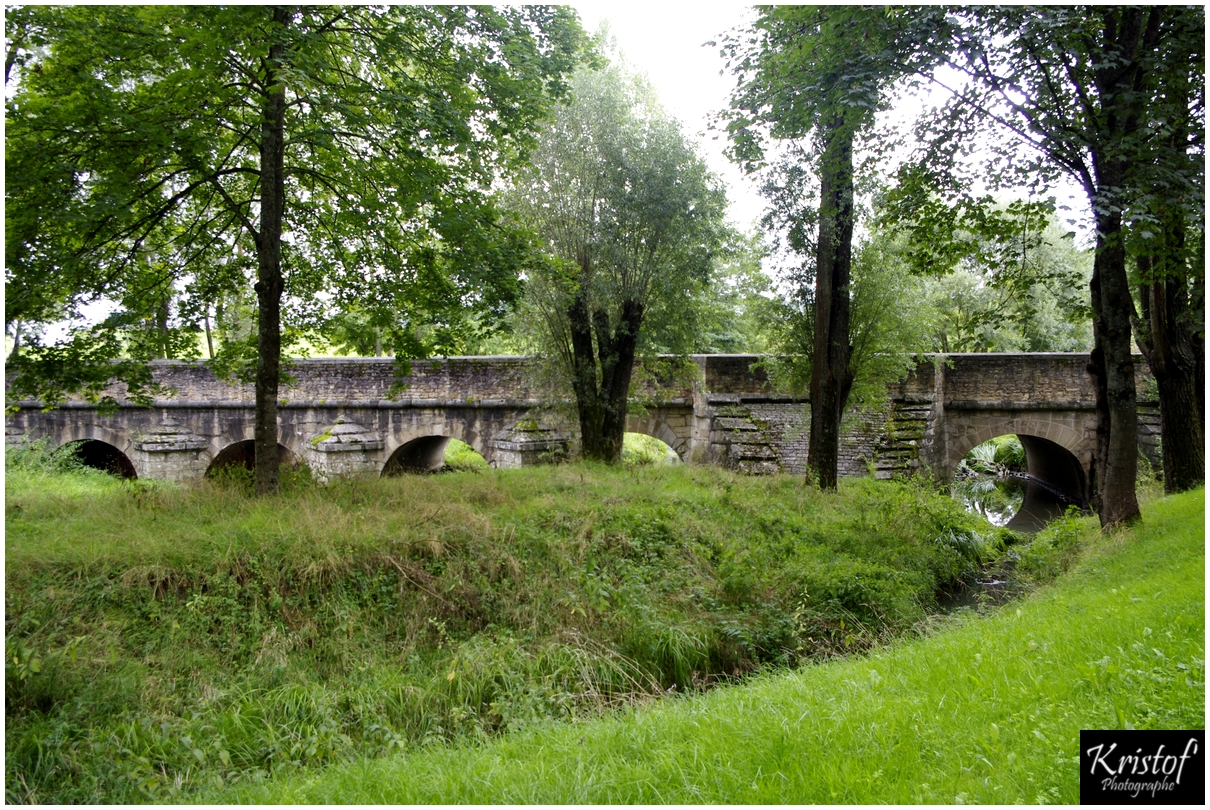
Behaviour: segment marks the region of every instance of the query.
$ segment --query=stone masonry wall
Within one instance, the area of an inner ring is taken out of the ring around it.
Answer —
[[[540,395],[529,382],[530,359],[519,357],[456,357],[415,361],[402,393],[387,402],[396,379],[393,358],[296,360],[287,370],[297,381],[281,388],[283,442],[296,448],[340,416],[377,431],[384,442],[382,453],[424,432],[460,437],[489,454],[491,437],[539,405]],[[886,412],[852,415],[846,420],[841,449],[840,475],[889,477],[922,469],[944,470],[954,431],[946,422],[982,412],[1089,411],[1093,397],[1084,354],[971,354],[927,357],[906,380],[892,387]],[[810,408],[804,400],[775,392],[756,355],[708,355],[691,357],[698,369],[699,382],[691,388],[682,383],[658,390],[647,387],[634,395],[655,402],[647,416],[633,420],[637,428],[669,441],[684,458],[722,464],[746,472],[805,472]],[[159,361],[153,364],[155,380],[173,391],[152,409],[123,407],[117,415],[102,417],[80,400],[45,414],[28,406],[7,419],[6,432],[38,431],[64,439],[97,438],[127,453],[138,452],[144,437],[165,431],[167,411],[199,410],[180,430],[207,444],[204,454],[215,455],[227,442],[249,439],[254,386],[218,380],[205,364]],[[1147,366],[1138,358],[1141,448],[1157,463],[1158,424]],[[159,457],[151,455],[139,464],[151,468]],[[124,390],[109,392],[121,401]]]

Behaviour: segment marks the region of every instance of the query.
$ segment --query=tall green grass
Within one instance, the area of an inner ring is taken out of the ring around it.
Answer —
[[[6,475],[6,799],[20,802],[178,801],[215,786],[256,782],[287,771],[441,745],[480,741],[554,720],[578,721],[668,695],[698,692],[763,671],[860,651],[917,627],[936,611],[936,594],[996,553],[1000,536],[945,496],[916,483],[851,481],[836,495],[809,490],[792,478],[748,478],[709,468],[654,466],[618,469],[586,465],[339,481],[325,488],[296,475],[276,498],[254,499],[237,478],[187,487],[54,469],[55,465],[13,452]]]
[[[206,795],[203,800],[264,802],[443,803],[1078,803],[1079,730],[1102,728],[1205,728],[1204,491],[1196,491],[1148,505],[1142,527],[1103,538],[1088,520],[1074,540],[1069,523],[1036,553],[1053,561],[1054,548],[1084,544],[1084,559],[1070,575],[987,618],[968,614],[938,621],[927,638],[901,642],[865,657],[817,665],[792,673],[772,674],[739,686],[636,709],[622,717],[533,729],[481,746],[437,749],[354,762],[317,772],[297,772],[265,784]]]

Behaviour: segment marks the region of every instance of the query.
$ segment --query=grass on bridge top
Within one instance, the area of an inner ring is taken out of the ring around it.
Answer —
[[[864,657],[764,677],[755,682],[633,710],[622,717],[577,724],[552,724],[475,747],[439,748],[350,763],[205,796],[208,801],[400,803],[1079,803],[1079,730],[1105,728],[1204,728],[1204,490],[1152,502],[1141,527],[1098,539],[1090,522],[1082,528],[1094,549],[1072,574],[987,618],[964,616],[940,622],[930,637],[902,642]]]

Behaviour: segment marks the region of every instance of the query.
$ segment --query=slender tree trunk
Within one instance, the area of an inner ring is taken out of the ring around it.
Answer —
[[[838,116],[829,122],[821,169],[821,198],[815,284],[814,338],[810,392],[811,416],[808,455],[808,477],[823,489],[836,490],[838,474],[840,425],[852,380],[850,365],[850,283],[853,227],[853,198],[852,129]]]
[[[281,239],[285,197],[284,182],[284,139],[286,100],[280,72],[285,48],[280,39],[270,46],[265,82],[266,90],[260,150],[261,218],[258,245],[258,279],[255,285],[258,302],[258,362],[255,382],[254,465],[255,492],[259,495],[276,493],[279,483],[279,467],[277,413],[281,353],[280,314],[284,283],[281,266]],[[289,24],[290,12],[277,6],[274,10],[274,22],[283,28]]]
[[[208,354],[208,358],[212,360],[214,357],[214,351],[211,324],[209,316],[209,305],[207,304],[204,311],[204,327],[207,344]]]
[[[170,299],[171,295],[170,291],[165,291],[156,308],[154,329],[156,337],[157,349],[157,357],[161,359],[168,359],[170,351],[168,332],[170,311]]]
[[[601,400],[598,379],[598,371],[593,346],[591,317],[587,300],[582,287],[573,300],[568,312],[571,335],[573,368],[572,381],[580,427],[582,456],[587,459],[606,460],[602,433],[603,419],[603,404]]]
[[[1137,472],[1137,415],[1134,366],[1131,354],[1130,314],[1133,310],[1126,273],[1120,210],[1096,205],[1097,247],[1090,287],[1093,316],[1094,344],[1089,366],[1095,389],[1097,446],[1094,459],[1093,484],[1102,528],[1131,523],[1141,519],[1135,491]]]

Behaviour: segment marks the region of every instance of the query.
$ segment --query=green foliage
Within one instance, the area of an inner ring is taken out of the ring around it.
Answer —
[[[592,312],[600,312],[615,329],[622,300],[638,301],[653,321],[643,334],[667,347],[676,328],[655,313],[682,320],[692,315],[685,296],[705,287],[726,232],[722,219],[725,208],[724,190],[680,131],[679,125],[665,114],[646,79],[630,73],[624,64],[594,70],[582,69],[572,78],[573,103],[559,107],[553,120],[540,134],[531,167],[519,174],[508,199],[514,213],[550,246],[551,259],[535,268],[535,294],[529,299],[536,322],[530,325],[549,345],[552,354],[561,355],[571,352],[567,313],[572,295],[583,293]]]
[[[707,285],[689,289],[691,300],[660,308],[649,316],[653,324],[647,342],[651,350],[670,353],[687,350],[691,353],[715,354],[740,353],[765,354],[779,351],[772,336],[780,325],[781,309],[778,304],[773,280],[762,269],[761,262],[768,256],[761,234],[756,231],[737,239],[728,251],[719,255],[715,262]]]
[[[547,256],[528,271],[527,299],[517,323],[548,366],[543,370],[555,400],[575,403],[583,457],[616,464],[620,458],[632,372],[638,355],[654,358],[658,348],[686,351],[693,345],[702,314],[699,306],[717,260],[732,234],[725,222],[725,190],[672,118],[666,116],[647,81],[617,63],[604,69],[581,69],[572,79],[573,102],[559,108],[540,134],[531,167],[517,175],[507,203],[520,222],[532,230]]]
[[[626,432],[624,438],[622,461],[627,466],[641,466],[645,465],[677,463],[679,459],[673,450],[660,440],[654,437],[641,434]]]
[[[486,460],[465,442],[451,438],[448,443],[445,454],[445,464],[449,469],[457,471],[470,471],[479,472],[490,468]]]
[[[1064,517],[1050,523],[1041,531],[1036,534],[1030,543],[1018,551],[1019,557],[1015,569],[1026,581],[1046,583],[1070,568],[1078,558],[1087,540],[1086,523],[1073,506]]]
[[[917,175],[904,171],[897,186],[885,195],[880,216],[881,226],[896,234],[900,257],[914,273],[926,277],[922,292],[933,315],[933,342],[937,351],[1086,351],[1092,346],[1091,311],[1087,290],[1092,271],[1092,253],[1075,249],[1071,235],[1059,227],[1048,203],[1013,202],[1005,206],[988,197],[974,199],[963,189],[956,190],[954,200],[944,199],[933,184],[920,187]]]
[[[885,107],[897,82],[932,63],[937,57],[929,47],[946,14],[942,9],[917,8],[907,12],[866,6],[762,6],[751,30],[729,35],[722,44],[721,54],[738,79],[730,110],[724,114],[728,135],[733,145],[732,157],[750,173],[763,165],[768,139],[795,140],[825,128],[829,119],[841,114],[847,126],[857,131],[873,122],[874,112]]]
[[[936,538],[979,530],[980,524],[948,497],[907,483],[845,481],[840,499],[805,490],[792,478],[750,479],[711,469],[660,465],[619,469],[590,465],[332,482],[327,488],[301,479],[266,501],[231,480],[188,487],[61,472],[11,452],[6,480],[6,785],[9,801],[182,801],[217,786],[254,783],[278,773],[449,742],[476,740],[556,719],[581,719],[669,692],[698,690],[760,669],[862,650],[912,626],[935,608],[934,594],[976,567],[978,558]]]
[[[567,88],[562,78],[580,58],[586,41],[573,12],[561,7],[303,7],[283,14],[258,6],[80,6],[26,8],[9,18],[10,62],[16,65],[6,100],[6,328],[68,318],[74,327],[68,344],[43,346],[34,334],[13,361],[14,393],[53,401],[78,388],[94,396],[109,378],[138,380],[138,364],[108,365],[110,359],[182,355],[213,310],[217,323],[237,316],[258,276],[281,274],[287,344],[332,327],[331,338],[364,349],[348,323],[356,304],[397,355],[420,356],[457,345],[467,310],[492,320],[514,300],[529,242],[501,223],[487,190],[533,143],[533,128]],[[260,182],[272,168],[267,106],[284,93],[280,224],[261,217],[269,206]],[[234,366],[246,366],[254,329],[217,335]],[[84,303],[111,302],[119,311],[99,328],[84,326]],[[277,353],[260,344],[254,354]]]
[[[215,802],[364,802],[750,804],[1006,804],[1078,802],[1078,730],[1087,728],[1196,729],[1205,721],[1204,492],[1148,504],[1144,526],[1109,539],[1098,537],[1092,521],[1082,521],[1088,550],[1074,571],[1037,593],[985,617],[966,616],[938,621],[928,636],[897,643],[872,655],[759,678],[746,683],[596,721],[531,729],[483,746],[433,749],[284,776],[270,783],[208,794]]]
[[[854,378],[848,401],[852,408],[876,408],[885,402],[889,385],[906,377],[918,360],[918,354],[932,349],[931,334],[934,328],[933,313],[919,304],[923,291],[923,284],[908,272],[900,241],[883,231],[878,231],[857,245],[853,268],[850,337],[852,348],[850,368]],[[767,325],[780,357],[765,361],[777,383],[786,389],[801,393],[807,390],[811,376],[814,346],[814,290],[798,274],[793,274],[790,295],[777,306],[775,320]]]

